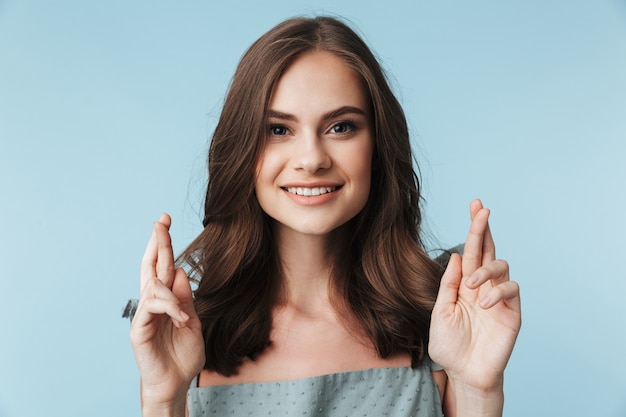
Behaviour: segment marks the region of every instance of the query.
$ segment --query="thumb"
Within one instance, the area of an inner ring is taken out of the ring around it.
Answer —
[[[197,317],[193,301],[192,291],[188,277],[183,268],[176,269],[172,288],[173,293],[179,301],[182,310],[191,317]]]
[[[451,256],[445,271],[442,277],[435,306],[435,308],[447,308],[456,304],[462,275],[462,265],[461,258],[458,254],[454,253]]]

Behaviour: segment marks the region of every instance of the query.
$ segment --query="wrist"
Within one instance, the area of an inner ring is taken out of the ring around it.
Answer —
[[[454,402],[456,411],[456,417],[498,417],[502,416],[504,403],[503,379],[501,377],[497,383],[482,386],[472,385],[460,379],[450,377],[448,381],[449,386],[446,390],[446,394],[452,394],[454,398]]]
[[[186,409],[184,401],[181,405],[181,403],[177,401],[176,403],[172,403],[166,404],[163,403],[159,404],[150,403],[146,402],[142,402],[142,417],[185,417],[186,413]]]
[[[159,395],[153,395],[145,390],[142,385],[141,400],[142,417],[186,417],[186,408],[187,394],[186,390],[177,394],[172,398],[164,398]]]

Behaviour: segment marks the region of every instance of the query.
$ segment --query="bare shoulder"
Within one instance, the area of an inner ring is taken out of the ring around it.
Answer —
[[[444,370],[441,370],[437,371],[432,371],[432,375],[435,382],[438,388],[440,398],[443,402],[447,380],[447,375]]]

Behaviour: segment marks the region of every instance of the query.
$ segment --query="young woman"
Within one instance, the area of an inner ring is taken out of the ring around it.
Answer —
[[[470,204],[471,224],[463,256],[452,254],[445,270],[426,255],[420,237],[420,193],[404,114],[387,83],[378,62],[360,38],[344,24],[330,17],[298,18],[281,23],[256,41],[243,57],[234,76],[209,151],[209,180],[205,203],[204,230],[175,263],[168,230],[172,220],[165,214],[156,222],[141,266],[141,297],[131,328],[131,339],[140,373],[143,416],[223,415],[422,416],[501,416],[503,404],[503,373],[521,324],[518,284],[510,280],[507,262],[497,259],[488,224],[489,211],[477,200]],[[199,284],[192,296],[189,277]]]

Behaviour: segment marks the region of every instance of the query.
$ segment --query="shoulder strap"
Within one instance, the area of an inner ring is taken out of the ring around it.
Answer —
[[[443,251],[440,255],[435,258],[435,261],[440,264],[443,268],[446,268],[451,256],[453,253],[457,253],[461,255],[463,254],[464,246],[464,244],[460,244],[448,249]]]

